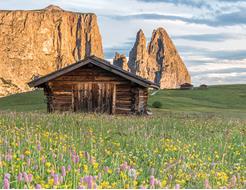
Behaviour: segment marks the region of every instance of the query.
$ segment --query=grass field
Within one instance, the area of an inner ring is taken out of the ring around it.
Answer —
[[[204,113],[229,116],[230,117],[246,117],[246,85],[226,85],[222,86],[212,86],[207,89],[202,89],[196,88],[193,90],[161,90],[159,91],[149,98],[149,107],[151,107],[154,101],[158,101],[162,102],[162,108],[158,109],[156,113],[161,112],[161,113],[165,112],[186,113]],[[17,112],[24,111],[46,112],[46,107],[45,98],[42,90],[36,90],[36,91],[13,95],[8,97],[0,98],[0,110],[19,111]]]
[[[160,91],[150,97],[149,106],[155,101],[161,101],[163,105],[161,109],[153,109],[155,115],[146,117],[132,116],[116,116],[85,114],[47,114],[41,90],[7,97],[0,99],[0,162],[0,187],[25,188],[142,188],[246,188],[246,163],[245,159],[246,149],[246,122],[245,118],[246,110],[246,85],[234,85],[232,86],[215,86],[205,90],[196,89],[191,91],[170,90]]]

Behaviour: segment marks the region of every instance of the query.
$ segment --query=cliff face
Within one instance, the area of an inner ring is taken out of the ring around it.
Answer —
[[[172,41],[166,31],[162,28],[158,28],[158,29],[153,31],[151,40],[148,46],[148,55],[149,53],[148,62],[148,67],[151,68],[150,79],[154,79],[155,82],[159,84],[161,88],[169,88],[167,89],[177,88],[184,83],[191,83],[191,79],[187,69],[185,65],[177,51]]]
[[[163,28],[159,28],[153,31],[151,40],[149,44],[147,49],[146,44],[146,39],[144,34],[141,29],[137,34],[136,40],[134,46],[129,54],[128,69],[132,72],[147,79],[155,82],[160,85],[161,88],[169,88],[167,89],[178,88],[182,84],[191,82],[190,76],[186,67],[178,53],[175,47],[167,33]]]
[[[27,83],[35,76],[40,75],[44,75],[67,65],[73,63],[90,55],[94,55],[103,58],[102,40],[97,23],[97,18],[95,14],[84,14],[65,11],[56,6],[50,6],[42,10],[24,11],[0,11],[0,87],[0,96],[2,96],[13,93],[29,90]]]
[[[136,39],[134,46],[130,52],[129,55],[129,63],[128,61],[129,70],[135,74],[141,76],[145,78],[148,78],[147,67],[147,61],[148,55],[146,47],[146,39],[144,34],[142,30],[139,30],[137,34]]]

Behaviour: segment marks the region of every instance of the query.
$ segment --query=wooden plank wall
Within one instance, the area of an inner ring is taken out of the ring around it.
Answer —
[[[146,110],[147,102],[147,88],[143,88],[121,77],[110,72],[95,66],[85,65],[87,66],[82,67],[64,75],[57,78],[47,84],[45,91],[47,98],[48,104],[47,102],[49,112],[56,111],[83,111],[80,107],[85,108],[84,112],[91,111],[95,111],[94,108],[99,107],[99,112],[103,112],[120,114],[124,114],[137,113],[142,111],[140,110]],[[102,104],[106,104],[106,108],[104,110]],[[87,94],[92,93],[91,96]],[[86,99],[88,96],[89,100]]]
[[[74,104],[74,110],[80,112],[92,112],[111,113],[112,111],[112,101],[113,97],[114,84],[108,83],[94,83],[89,82],[85,83],[80,83],[77,85],[77,89],[73,89],[73,97],[72,97]]]

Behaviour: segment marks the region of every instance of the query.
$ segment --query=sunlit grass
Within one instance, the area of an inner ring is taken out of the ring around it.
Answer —
[[[246,166],[244,157],[245,153],[245,121],[233,119],[226,120],[216,117],[196,116],[179,114],[175,115],[170,114],[157,114],[152,117],[119,116],[72,114],[13,113],[12,113],[4,112],[0,114],[0,186],[8,185],[12,188],[119,188],[206,188],[245,188],[245,176]]]

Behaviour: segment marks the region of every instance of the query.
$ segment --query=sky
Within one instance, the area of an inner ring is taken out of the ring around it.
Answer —
[[[128,57],[130,49],[132,48],[135,41],[137,31],[142,28],[149,42],[153,30],[159,27],[165,28],[174,42],[192,77],[192,83],[196,85],[205,84],[246,84],[246,0],[44,0],[40,1],[28,0],[0,0],[0,9],[40,9],[46,7],[51,4],[55,4],[66,10],[88,13],[89,12],[97,13],[100,30],[103,40],[104,51],[106,59],[112,60],[116,51],[120,53],[124,53]]]

